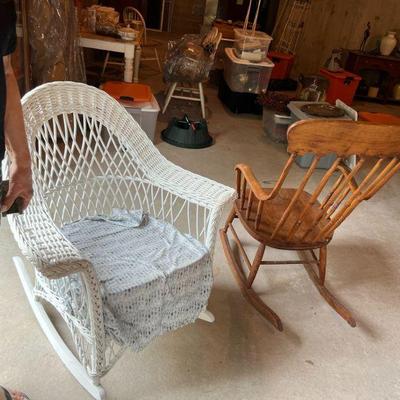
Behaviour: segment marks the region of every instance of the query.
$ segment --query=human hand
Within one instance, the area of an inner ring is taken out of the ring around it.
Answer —
[[[11,163],[10,170],[9,190],[2,203],[1,208],[1,212],[6,212],[13,204],[15,200],[19,197],[22,199],[22,208],[24,211],[27,207],[33,195],[32,182],[31,170],[30,166],[20,166],[15,163]]]

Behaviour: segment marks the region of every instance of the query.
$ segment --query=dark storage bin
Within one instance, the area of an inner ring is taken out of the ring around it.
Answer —
[[[248,93],[238,93],[231,90],[223,78],[222,78],[219,85],[219,90],[218,94],[221,101],[228,107],[230,111],[236,114],[246,113],[250,114],[261,115],[263,111],[263,107],[257,101],[258,94]]]

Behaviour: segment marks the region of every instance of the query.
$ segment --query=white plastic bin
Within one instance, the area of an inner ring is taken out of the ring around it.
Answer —
[[[268,91],[267,90],[270,78],[274,64],[268,59],[264,60],[263,62],[255,63],[237,58],[232,48],[225,48],[224,77],[226,82],[231,90],[238,93],[253,93],[257,94]]]
[[[133,103],[133,106],[123,104],[126,109],[137,122],[151,140],[154,142],[155,133],[157,120],[160,108],[156,99],[153,94],[152,97],[151,102],[143,103]]]
[[[264,131],[269,138],[273,141],[277,143],[287,143],[287,131],[289,126],[292,122],[291,117],[286,115],[282,115],[273,110],[263,108],[263,125]]]
[[[310,104],[312,102],[302,101],[293,101],[288,104],[288,107],[291,112],[291,115],[293,123],[300,120],[311,119],[328,119],[309,115],[305,113],[301,110],[301,107],[306,104]],[[329,169],[333,164],[337,157],[335,153],[331,153],[321,158],[317,165],[317,168],[324,169]],[[306,153],[305,155],[296,157],[296,162],[299,166],[303,168],[307,168],[311,165],[313,158],[313,153]],[[344,120],[353,120],[347,113],[342,117],[335,119]],[[329,120],[333,120],[330,117]],[[328,103],[324,102],[326,104],[330,104]]]
[[[265,33],[260,31],[253,32],[252,30],[234,29],[235,41],[235,51],[239,58],[246,60],[251,61],[259,62],[267,58],[267,55],[271,41],[273,40],[272,37]]]

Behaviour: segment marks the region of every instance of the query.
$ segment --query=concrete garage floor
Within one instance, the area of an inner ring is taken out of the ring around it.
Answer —
[[[201,321],[159,338],[139,354],[128,351],[103,380],[109,400],[188,400],[263,400],[306,399],[358,400],[400,399],[400,348],[398,334],[400,327],[400,273],[397,262],[400,258],[398,224],[400,213],[400,175],[397,175],[376,197],[359,207],[337,232],[328,252],[328,286],[353,313],[358,323],[358,328],[351,328],[326,304],[312,285],[303,268],[296,266],[271,267],[262,271],[257,278],[257,286],[264,298],[283,320],[284,333],[277,332],[242,297],[229,269],[218,239],[215,257],[215,283],[208,307],[216,315],[216,322],[211,324]],[[0,384],[25,390],[33,400],[85,400],[90,398],[65,368],[40,329],[27,302],[10,257],[20,254],[6,223],[3,219],[0,235],[1,278],[0,285]],[[204,150],[190,150],[173,147],[157,139],[157,147],[170,160],[184,167],[229,185],[233,185],[233,167],[238,161],[250,164],[261,181],[275,180],[287,158],[284,147],[271,142],[264,136],[259,118],[249,116],[235,116],[229,113],[218,100],[216,90],[210,87],[207,91],[208,106],[213,112],[209,125],[216,139],[216,145]],[[154,92],[162,88],[160,77],[149,76],[145,80],[153,82]],[[158,132],[166,125],[159,123]]]

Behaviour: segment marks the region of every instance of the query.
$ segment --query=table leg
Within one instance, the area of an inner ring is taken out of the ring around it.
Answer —
[[[139,81],[139,72],[141,57],[142,50],[141,46],[137,46],[135,50],[135,58],[134,63],[135,61],[134,70],[134,81],[135,83]]]
[[[133,81],[133,73],[134,59],[132,58],[125,57],[124,76],[124,81],[127,82],[132,83]]]

